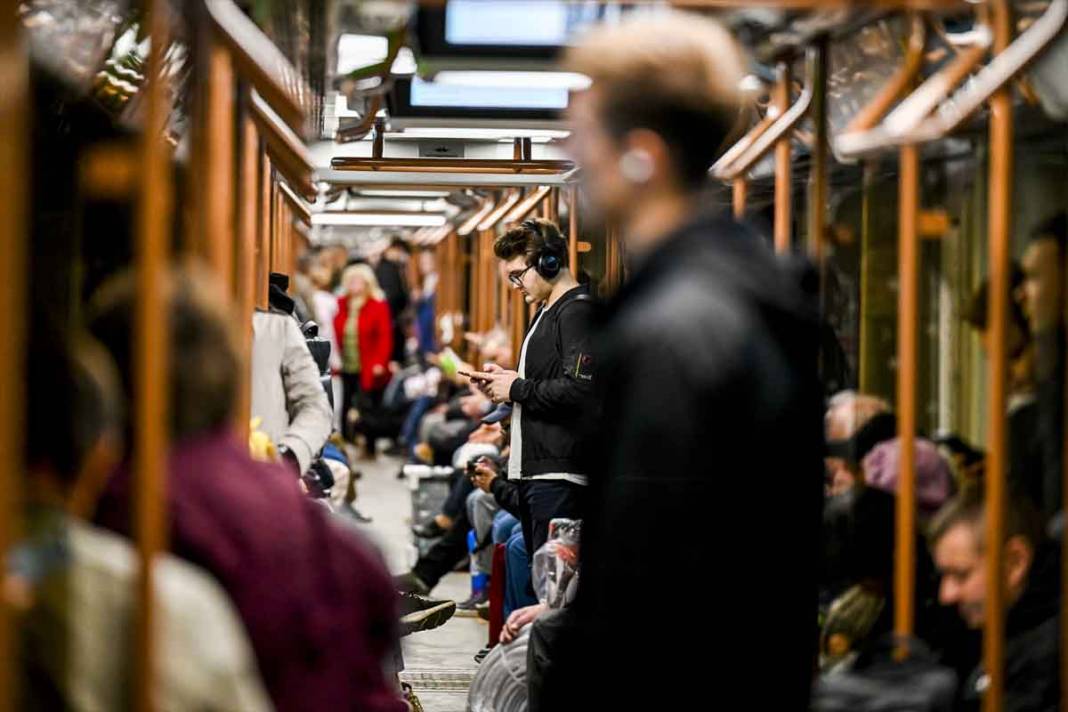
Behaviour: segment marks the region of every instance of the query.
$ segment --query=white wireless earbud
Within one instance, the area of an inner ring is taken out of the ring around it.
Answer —
[[[654,170],[653,159],[647,151],[639,149],[631,149],[620,158],[619,169],[622,175],[630,181],[637,184],[647,183],[651,179]]]

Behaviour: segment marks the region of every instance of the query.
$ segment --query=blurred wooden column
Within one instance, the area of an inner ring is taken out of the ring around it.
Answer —
[[[234,142],[235,126],[235,85],[232,59],[222,44],[209,33],[209,58],[204,95],[206,99],[205,130],[200,136],[206,143],[204,153],[204,174],[193,177],[202,193],[201,199],[197,201],[204,214],[203,222],[206,258],[229,295],[234,289],[235,195]]]
[[[1007,83],[990,99],[989,139],[991,148],[988,179],[989,279],[988,330],[990,347],[987,354],[988,370],[988,435],[985,477],[986,528],[985,537],[988,549],[986,579],[987,592],[983,641],[983,666],[990,682],[983,698],[983,712],[1001,712],[1004,700],[1004,641],[1006,608],[1003,551],[1006,512],[1007,448],[1006,416],[1008,365],[1007,346],[1010,280],[1012,209],[1013,145],[1014,140],[1012,83]],[[1013,25],[1011,13],[1007,0],[992,0],[993,52],[999,55],[1012,43]]]
[[[580,274],[579,255],[578,249],[579,235],[579,189],[576,183],[569,188],[568,193],[569,202],[568,209],[569,215],[568,238],[569,263],[576,277]]]
[[[134,655],[134,708],[143,712],[154,709],[154,673],[157,668],[156,622],[152,575],[156,554],[166,548],[165,482],[169,402],[168,365],[169,312],[166,305],[167,275],[171,235],[172,193],[171,156],[168,143],[164,139],[170,104],[163,59],[170,40],[168,24],[168,4],[162,0],[147,0],[144,7],[150,42],[145,91],[146,109],[141,149],[142,187],[137,213],[136,282],[137,294],[133,340],[135,392],[134,424],[135,526],[139,558],[138,612],[136,617]]]
[[[28,342],[26,330],[28,251],[27,205],[31,197],[28,190],[30,170],[28,151],[30,141],[31,109],[27,55],[20,36],[20,27],[15,10],[10,6],[0,22],[0,55],[4,71],[0,92],[0,184],[6,205],[0,216],[0,297],[5,307],[0,312],[0,329],[5,336],[0,341],[0,388],[5,395],[0,401],[0,553],[6,557],[17,535],[17,521],[20,510],[19,482],[24,480],[25,355]],[[0,710],[15,709],[18,649],[13,619],[7,598],[0,595]]]
[[[242,437],[243,443],[247,438],[251,413],[251,381],[252,319],[256,304],[256,273],[258,210],[260,195],[259,140],[254,124],[247,114],[247,95],[246,106],[241,122],[239,185],[239,205],[236,253],[236,307],[242,354],[244,364],[235,424],[237,433]]]
[[[258,216],[257,229],[257,239],[255,259],[254,302],[259,309],[267,309],[268,278],[270,269],[271,251],[271,228],[272,212],[271,189],[271,165],[261,140],[258,152],[259,199],[257,205]]]

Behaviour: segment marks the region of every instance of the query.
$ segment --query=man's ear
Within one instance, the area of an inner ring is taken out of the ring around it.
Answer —
[[[1004,560],[1007,589],[1013,592],[1018,592],[1022,590],[1026,582],[1034,557],[1033,546],[1022,536],[1013,536],[1006,542],[1004,550]]]

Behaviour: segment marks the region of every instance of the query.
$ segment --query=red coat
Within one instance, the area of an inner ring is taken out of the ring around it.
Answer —
[[[390,379],[389,363],[393,348],[392,321],[389,305],[384,301],[368,299],[360,310],[357,323],[361,370],[360,377],[360,387],[365,391],[373,391],[385,388]],[[349,296],[341,296],[338,301],[338,309],[334,319],[335,345],[343,359],[344,337],[344,329],[349,317]],[[383,367],[382,373],[375,377],[374,370],[375,365]]]

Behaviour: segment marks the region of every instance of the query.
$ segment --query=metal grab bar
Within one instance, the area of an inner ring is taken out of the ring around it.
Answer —
[[[1059,35],[1068,20],[1068,0],[1052,0],[1044,13],[1006,48],[995,56],[976,76],[975,81],[960,89],[939,108],[937,114],[926,119],[905,137],[911,142],[930,141],[952,133],[1001,89],[1007,85],[1044,51]]]
[[[796,101],[786,110],[773,119],[771,123],[757,135],[743,148],[736,153],[737,158],[724,166],[719,163],[713,169],[715,176],[722,180],[732,180],[743,175],[758,162],[805,117],[813,101],[814,93],[812,79],[814,75],[818,49],[810,48],[806,52],[806,80],[804,88]]]
[[[914,141],[896,141],[893,137],[903,135],[916,127],[957,87],[978,67],[991,45],[992,36],[988,27],[984,23],[975,32],[976,42],[962,52],[942,70],[926,80],[908,96],[878,124],[867,129],[842,132],[834,143],[837,155],[851,159],[885,148],[903,145]]]

